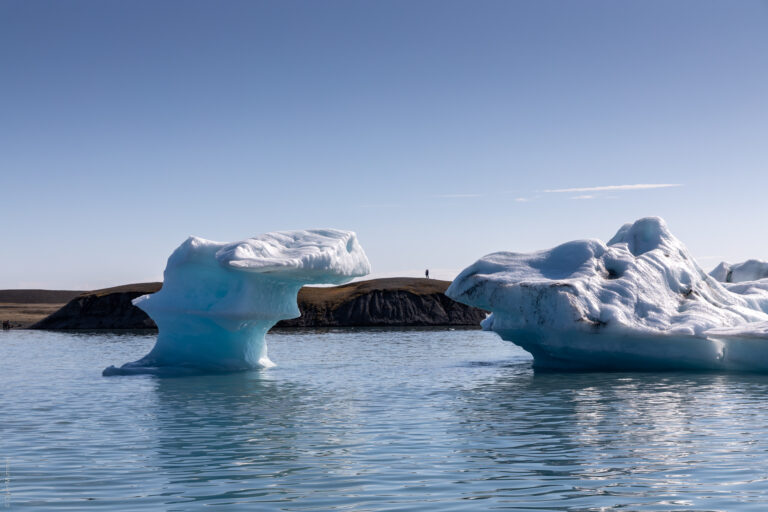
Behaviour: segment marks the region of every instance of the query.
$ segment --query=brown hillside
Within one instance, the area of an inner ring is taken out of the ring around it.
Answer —
[[[278,322],[277,327],[384,326],[478,325],[485,316],[485,312],[453,301],[443,294],[450,283],[446,281],[417,278],[385,278],[358,282],[332,287],[303,287],[298,294],[298,305],[302,315],[298,318]],[[62,308],[31,327],[41,329],[120,329],[155,328],[154,323],[144,312],[132,305],[132,299],[144,294],[157,292],[163,283],[140,283],[86,292],[76,296]]]
[[[8,289],[6,290],[0,290],[0,303],[33,304],[63,304],[82,293],[82,291],[60,290],[26,289]]]
[[[62,290],[22,289],[0,290],[0,321],[8,321],[13,328],[24,328],[48,316],[63,306],[66,302],[79,295],[82,291]]]
[[[376,291],[403,291],[419,296],[445,292],[450,282],[441,280],[418,278],[397,277],[395,278],[386,278],[361,281],[333,287],[316,287],[306,286],[301,289],[298,296],[299,302],[304,301],[312,303],[323,302],[332,307],[366,294]]]

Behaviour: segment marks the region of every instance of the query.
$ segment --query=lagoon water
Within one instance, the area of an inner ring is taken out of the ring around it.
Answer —
[[[153,346],[155,334],[84,334],[14,331],[0,332],[0,507],[16,510],[398,510],[728,510],[765,510],[768,505],[768,375],[703,373],[556,373],[534,374],[528,354],[490,333],[473,330],[352,330],[290,331],[268,334],[270,356],[278,367],[236,374],[167,378],[149,376],[101,377],[104,366],[137,359]]]

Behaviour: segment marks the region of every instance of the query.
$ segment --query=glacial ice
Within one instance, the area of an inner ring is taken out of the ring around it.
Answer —
[[[754,259],[751,259],[738,264],[730,264],[726,262],[722,262],[714,269],[709,274],[721,283],[740,283],[750,281],[755,281],[768,278],[768,262]]]
[[[141,359],[118,368],[111,366],[104,370],[103,375],[120,375],[142,373],[167,374],[203,371],[235,371],[274,365],[267,356],[265,333],[280,320],[298,317],[297,293],[304,284],[341,284],[370,273],[370,264],[354,233],[349,231],[323,229],[315,230],[274,232],[232,243],[215,242],[191,236],[170,255],[164,274],[164,282],[160,292],[135,298],[133,303],[149,314],[158,326],[159,334],[154,348]]]
[[[461,272],[445,293],[454,300],[491,311],[482,326],[532,353],[536,369],[677,370],[707,370],[768,371],[768,280],[725,285],[703,271],[684,246],[669,230],[661,218],[643,218],[633,223],[624,225],[607,244],[597,240],[580,240],[569,242],[549,250],[528,254],[500,252],[487,255]]]

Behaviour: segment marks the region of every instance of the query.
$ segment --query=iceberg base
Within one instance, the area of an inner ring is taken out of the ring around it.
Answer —
[[[495,330],[504,340],[512,342],[532,354],[534,359],[533,366],[535,370],[554,371],[707,371],[768,372],[768,340],[748,336],[700,337],[685,335],[656,335],[618,334],[579,332],[546,332],[514,329],[510,330]]]
[[[268,358],[265,337],[268,330],[274,325],[275,321],[248,321],[235,326],[222,326],[219,320],[202,317],[181,315],[170,318],[164,317],[159,319],[158,323],[161,327],[155,346],[148,354],[139,360],[127,363],[120,367],[110,366],[103,371],[102,376],[147,374],[158,375],[180,375],[204,373],[219,373],[250,370],[271,367],[275,364]]]

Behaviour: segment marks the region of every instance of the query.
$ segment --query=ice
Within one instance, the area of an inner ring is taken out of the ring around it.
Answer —
[[[728,291],[741,295],[751,302],[754,307],[768,313],[768,262],[753,259],[737,264],[730,264],[722,261],[709,275],[719,281]]]
[[[710,272],[710,275],[719,281],[725,283],[739,283],[749,281],[755,281],[768,278],[768,262],[754,259],[737,264],[730,264],[726,262],[721,262],[715,269]]]
[[[232,243],[215,242],[191,236],[173,252],[167,262],[162,289],[155,294],[141,296],[132,302],[147,313],[158,324],[159,332],[155,347],[141,359],[118,368],[111,366],[103,371],[104,375],[147,373],[166,374],[193,371],[236,371],[274,365],[267,356],[265,333],[280,320],[298,317],[297,293],[304,284],[341,284],[370,273],[370,264],[354,233],[349,231],[324,229],[316,230],[274,232]]]
[[[678,369],[768,371],[768,280],[726,286],[704,272],[679,240],[673,236],[662,219],[653,217],[624,225],[607,244],[597,240],[581,240],[569,242],[550,250],[527,254],[500,252],[483,257],[460,274],[445,293],[459,302],[493,311],[483,323],[483,328],[497,332],[503,339],[514,342],[532,354],[535,368],[633,370]]]

